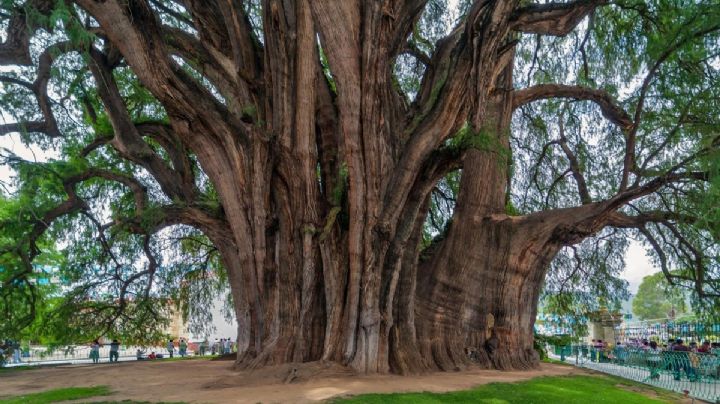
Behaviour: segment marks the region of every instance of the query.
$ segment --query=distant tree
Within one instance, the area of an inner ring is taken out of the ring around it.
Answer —
[[[687,294],[684,290],[670,285],[662,271],[651,275],[645,276],[632,303],[633,312],[640,320],[664,318],[674,309],[675,315],[679,315],[687,310],[686,300]]]

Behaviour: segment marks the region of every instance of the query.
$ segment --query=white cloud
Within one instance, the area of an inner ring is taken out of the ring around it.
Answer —
[[[654,266],[647,255],[645,247],[639,242],[635,240],[632,240],[626,253],[625,258],[625,269],[622,273],[621,276],[630,282],[630,292],[634,294],[636,293],[640,283],[642,282],[643,277],[660,271],[660,269]]]

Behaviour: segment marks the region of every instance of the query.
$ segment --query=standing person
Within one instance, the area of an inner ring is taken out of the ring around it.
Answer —
[[[660,375],[660,364],[662,360],[661,356],[661,352],[658,346],[656,341],[650,341],[649,346],[647,352],[647,362],[651,372],[650,379],[659,379]]]
[[[181,339],[179,343],[179,354],[181,357],[185,357],[187,350],[187,344],[185,340],[181,338]]]
[[[209,343],[207,338],[205,338],[202,342],[200,346],[200,355],[205,357],[208,346]]]
[[[227,338],[225,341],[225,354],[230,354],[231,352],[231,342],[230,338]]]
[[[213,357],[216,353],[218,348],[218,342],[217,337],[213,343],[212,342],[211,349],[211,355],[213,355]]]
[[[119,350],[120,344],[117,339],[113,339],[112,343],[110,345],[110,351],[109,356],[110,362],[118,362],[119,356]]]
[[[173,358],[174,352],[174,341],[171,339],[170,339],[167,344],[167,349],[169,353],[169,357],[172,358]]]
[[[90,358],[92,359],[93,363],[99,363],[99,356],[100,344],[98,339],[96,339],[92,342],[90,352]]]
[[[225,346],[225,339],[223,338],[221,338],[219,343],[218,352],[219,355],[224,355],[225,351],[224,352]]]
[[[679,352],[673,356],[673,360],[672,365],[674,377],[674,380],[678,381],[681,380],[681,371],[685,370],[689,377],[692,373],[692,371],[688,365],[687,360],[688,356],[687,352],[690,352],[690,348],[688,346],[684,345],[684,341],[681,339],[677,339],[674,344],[672,350],[674,352]]]
[[[13,356],[13,363],[17,364],[22,362],[21,355],[21,345],[19,341],[14,341],[11,348]]]

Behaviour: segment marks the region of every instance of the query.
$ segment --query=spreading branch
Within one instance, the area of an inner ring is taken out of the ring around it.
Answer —
[[[590,101],[598,105],[602,112],[604,117],[624,130],[631,128],[633,126],[633,122],[627,112],[617,104],[617,102],[610,94],[603,90],[571,85],[555,84],[540,84],[523,89],[514,91],[513,108],[515,109],[525,104],[540,100],[554,98],[567,98]]]
[[[566,35],[571,31],[587,16],[597,7],[608,3],[608,0],[576,0],[571,2],[563,3],[533,4],[519,9],[514,13],[511,24],[512,29],[527,33],[543,34],[547,35],[562,36]]]

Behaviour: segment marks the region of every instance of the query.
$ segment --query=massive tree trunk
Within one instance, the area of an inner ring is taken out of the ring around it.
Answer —
[[[167,165],[139,145],[143,135],[133,126],[111,76],[119,54],[166,110],[174,143],[193,153],[217,191],[227,232],[221,235],[191,217],[184,222],[209,232],[227,268],[238,321],[239,367],[319,360],[338,361],[364,372],[414,372],[458,369],[471,364],[502,369],[536,367],[537,358],[532,349],[532,332],[538,295],[548,263],[564,243],[575,242],[582,236],[560,237],[603,209],[583,210],[581,215],[536,215],[513,217],[504,214],[508,189],[509,123],[513,108],[512,63],[518,31],[566,33],[597,3],[583,0],[572,6],[518,8],[518,1],[476,1],[464,22],[438,43],[434,55],[424,58],[428,68],[416,100],[410,105],[394,85],[392,71],[395,58],[407,48],[406,43],[425,1],[314,0],[293,2],[270,0],[263,2],[263,41],[256,41],[250,19],[239,1],[183,1],[198,35],[162,25],[150,3],[79,0],[79,4],[100,24],[98,31],[108,42],[105,55],[94,49],[93,73],[116,133],[112,144],[155,176],[169,198],[192,207],[199,199],[191,181],[182,185],[176,180],[179,164]],[[457,208],[446,236],[421,252],[420,243],[431,190],[445,174],[464,168]],[[215,86],[219,95],[202,86],[170,56],[180,57]],[[586,223],[582,235],[592,234],[599,226]],[[556,19],[562,27],[547,28],[548,18]],[[324,72],[319,52],[325,55],[329,70]]]

